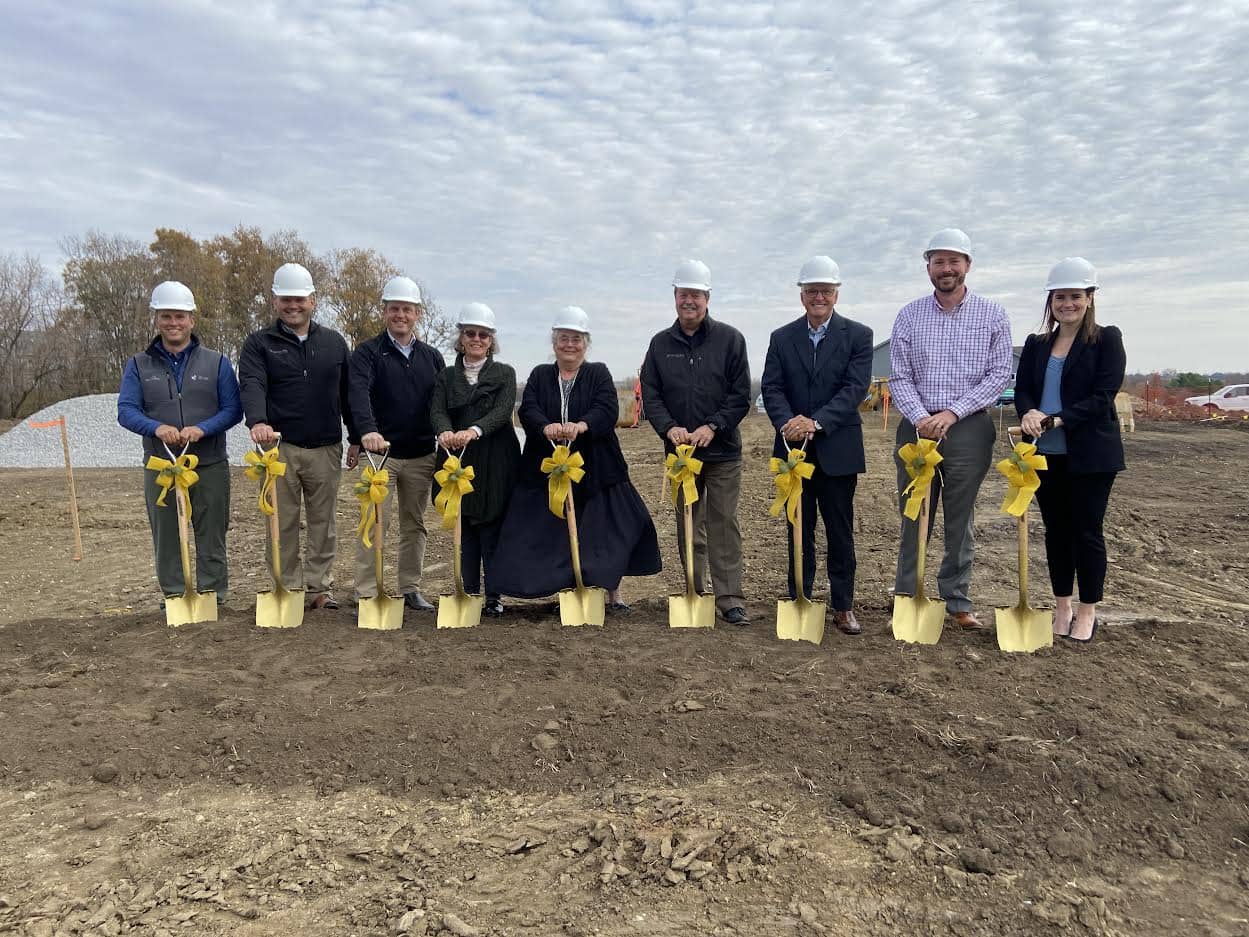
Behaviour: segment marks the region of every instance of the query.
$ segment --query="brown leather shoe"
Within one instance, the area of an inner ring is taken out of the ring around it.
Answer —
[[[309,608],[315,610],[337,610],[339,606],[333,595],[327,592],[318,594],[310,603]]]
[[[972,612],[951,612],[950,616],[954,622],[963,630],[975,630],[982,627],[981,622],[976,618]]]
[[[849,635],[861,635],[862,629],[855,616],[852,610],[836,611],[832,613],[833,622],[836,628],[843,633]]]

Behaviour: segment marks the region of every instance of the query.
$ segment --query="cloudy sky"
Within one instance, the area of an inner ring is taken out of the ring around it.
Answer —
[[[595,356],[621,377],[634,371],[650,335],[672,321],[671,274],[683,256],[702,258],[713,270],[712,313],[744,330],[757,372],[772,329],[800,313],[794,279],[804,258],[824,252],[838,260],[845,281],[838,310],[888,336],[897,308],[929,289],[920,254],[931,232],[955,224],[970,233],[977,253],[969,284],[1008,307],[1017,343],[1039,323],[1046,271],[1064,255],[1083,255],[1100,271],[1099,316],[1124,328],[1130,369],[1249,370],[1249,0],[1093,4],[992,0],[962,5],[892,0],[841,3],[665,0],[410,3],[375,0],[32,3],[0,0],[0,251],[31,252],[59,268],[61,237],[94,229],[146,239],[161,225],[209,238],[241,224],[295,229],[316,249],[373,246],[429,287],[445,310],[479,299],[496,308],[505,355],[522,373],[546,357],[546,330],[557,307],[576,302],[592,315]]]

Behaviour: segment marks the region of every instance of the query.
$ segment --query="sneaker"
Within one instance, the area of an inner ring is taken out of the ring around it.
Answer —
[[[483,614],[489,617],[499,617],[503,615],[505,610],[503,604],[500,599],[496,598],[488,598],[485,602],[483,608]]]
[[[729,624],[738,625],[750,625],[750,620],[744,608],[738,606],[729,609],[721,614],[722,619]]]

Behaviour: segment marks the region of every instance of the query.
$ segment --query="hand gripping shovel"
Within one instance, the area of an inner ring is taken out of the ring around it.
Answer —
[[[915,497],[921,498],[918,507],[918,532],[915,596],[895,595],[892,622],[892,630],[895,638],[909,643],[936,644],[940,638],[945,615],[944,602],[931,600],[926,597],[924,585],[932,475],[941,458],[933,441],[917,439],[916,443],[903,446],[899,454],[907,465],[913,482],[904,493],[914,488],[907,506],[908,517]]]
[[[803,640],[817,645],[822,643],[827,604],[811,602],[804,588],[801,491],[803,479],[813,475],[813,467],[805,461],[805,449],[806,439],[798,450],[790,448],[784,461],[773,457],[771,465],[778,494],[769,512],[776,516],[784,509],[793,534],[793,551],[792,572],[798,597],[794,600],[777,600],[776,636],[782,640]]]
[[[382,502],[385,497],[388,475],[384,469],[389,453],[388,448],[380,463],[375,463],[372,452],[364,450],[369,465],[362,474],[362,481],[356,484],[356,494],[362,505],[362,518],[359,531],[366,548],[368,544],[369,528],[372,526],[375,567],[376,597],[359,599],[358,627],[362,629],[381,630],[399,630],[402,626],[404,601],[385,594],[383,578],[383,553]]]
[[[1036,455],[1034,445],[1014,442],[1014,436],[1022,434],[1019,427],[1010,427],[1007,431],[1008,440],[1013,444],[1012,456],[996,465],[1011,485],[1003,505],[1003,510],[1018,517],[1019,602],[1014,608],[995,608],[995,623],[999,649],[1008,652],[1030,652],[1053,645],[1052,612],[1048,610],[1033,610],[1028,603],[1028,535],[1027,520],[1028,508],[1039,481],[1036,470],[1047,468],[1045,457]]]
[[[692,457],[694,447],[690,445],[677,446],[676,453],[668,456],[665,472],[665,488],[671,484],[674,501],[679,497],[682,504],[684,539],[683,563],[686,581],[686,593],[669,596],[669,628],[713,628],[715,621],[715,596],[698,594],[695,585],[692,504],[698,497],[694,479],[701,470],[702,462]]]
[[[559,598],[561,622],[564,627],[575,627],[583,625],[604,626],[606,594],[604,589],[586,587],[582,577],[578,531],[572,492],[572,483],[580,481],[585,473],[580,453],[572,453],[567,445],[557,445],[552,441],[554,451],[551,457],[544,459],[541,468],[548,476],[548,507],[557,517],[562,515],[566,518],[575,588],[560,591]]]
[[[453,595],[443,595],[438,598],[437,629],[476,627],[480,622],[484,599],[483,595],[473,595],[465,593],[462,571],[462,522],[461,497],[473,490],[474,468],[461,466],[460,458],[447,451],[448,457],[434,479],[442,487],[435,499],[435,506],[442,514],[444,528],[453,513],[454,520],[453,573],[455,591]]]
[[[190,558],[188,523],[187,516],[189,512],[186,491],[196,480],[194,469],[198,462],[197,456],[187,456],[187,445],[176,457],[166,444],[165,449],[169,457],[169,468],[161,471],[168,471],[174,492],[178,523],[179,542],[184,579],[184,594],[179,597],[166,597],[165,604],[167,624],[174,627],[197,622],[210,622],[218,620],[218,610],[215,592],[198,593],[193,587],[194,575]]]
[[[285,588],[281,570],[278,502],[275,480],[285,473],[285,463],[278,461],[279,450],[277,445],[266,451],[257,443],[254,453],[248,453],[245,457],[248,466],[245,472],[251,479],[262,481],[258,501],[261,512],[267,517],[269,530],[271,571],[273,580],[273,590],[256,593],[256,626],[264,628],[298,628],[303,622],[305,594],[304,590],[289,590]]]

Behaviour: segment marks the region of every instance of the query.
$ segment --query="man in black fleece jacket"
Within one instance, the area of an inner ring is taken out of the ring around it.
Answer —
[[[695,454],[704,464],[696,483],[700,499],[693,503],[695,585],[699,592],[705,591],[708,566],[718,612],[725,621],[738,625],[749,624],[742,589],[742,540],[737,515],[742,473],[741,436],[738,426],[749,410],[751,385],[745,340],[738,330],[709,316],[710,270],[698,260],[686,260],[678,267],[673,282],[676,322],[653,337],[642,366],[640,378],[645,415],[671,453],[677,445],[688,444],[698,447]],[[677,521],[678,543],[683,558],[685,554],[683,524]]]
[[[430,400],[436,377],[446,364],[440,352],[417,338],[415,328],[425,312],[418,284],[406,277],[398,276],[387,281],[382,296],[385,328],[379,335],[359,345],[350,359],[349,401],[355,427],[364,448],[377,454],[390,449],[388,468],[393,482],[382,505],[383,533],[397,495],[400,524],[398,583],[408,608],[431,612],[435,607],[420,594],[427,532],[424,518],[436,463],[434,434],[430,422]],[[355,591],[358,598],[376,598],[377,588],[373,554],[357,539]],[[348,450],[348,467],[353,467],[358,457],[357,445]]]
[[[335,509],[341,476],[343,420],[347,421],[350,437],[355,438],[347,403],[349,349],[342,334],[311,321],[316,302],[313,281],[306,267],[289,262],[275,271],[273,287],[274,325],[251,334],[245,341],[239,360],[239,374],[245,419],[253,441],[267,448],[281,435],[281,458],[288,467],[276,486],[280,522],[279,537],[283,584],[290,589],[306,589],[311,608],[338,608],[332,592],[332,569],[336,551]],[[307,543],[302,567],[299,554],[300,504],[307,511]]]

